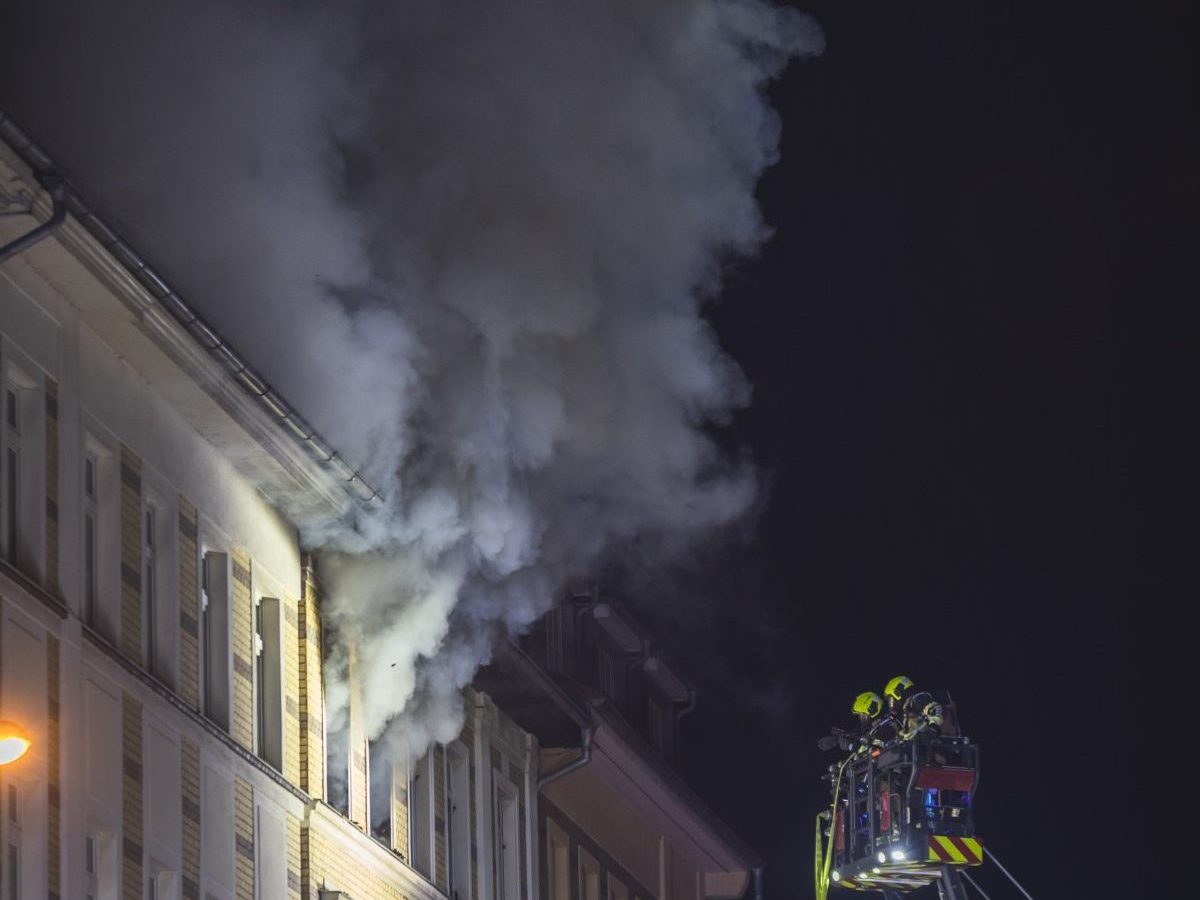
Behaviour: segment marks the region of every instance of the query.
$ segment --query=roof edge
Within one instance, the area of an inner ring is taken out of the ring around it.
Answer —
[[[367,509],[379,509],[383,504],[383,496],[358,471],[346,462],[326,439],[300,414],[299,410],[285,398],[211,325],[110,225],[98,215],[45,151],[0,106],[0,138],[36,175],[55,174],[63,178],[68,212],[83,228],[146,292],[228,376],[229,380],[297,447],[340,485],[349,497]]]

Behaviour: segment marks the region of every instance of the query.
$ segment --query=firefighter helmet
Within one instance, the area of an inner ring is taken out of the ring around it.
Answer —
[[[884,696],[898,703],[902,701],[912,689],[914,685],[913,681],[905,675],[899,675],[892,678],[885,687]]]
[[[879,696],[873,692],[864,692],[857,696],[853,704],[852,711],[856,714],[865,718],[872,719],[878,716],[882,710],[883,706],[883,702]]]

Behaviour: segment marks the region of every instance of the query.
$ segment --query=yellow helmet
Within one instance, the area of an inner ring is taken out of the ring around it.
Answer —
[[[899,675],[892,678],[887,684],[885,688],[884,695],[890,699],[897,702],[903,699],[904,695],[913,688],[914,684],[912,680],[906,676]]]
[[[873,692],[864,692],[857,696],[853,704],[852,710],[855,714],[872,719],[878,716],[883,707],[883,703],[880,697]]]

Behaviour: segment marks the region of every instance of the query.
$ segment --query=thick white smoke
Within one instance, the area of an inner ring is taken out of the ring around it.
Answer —
[[[752,252],[767,235],[752,192],[778,151],[779,123],[760,91],[791,57],[819,52],[822,37],[810,19],[762,0],[534,0],[519,3],[407,2],[235,4],[87,3],[65,14],[80,38],[52,29],[55,3],[35,4],[20,27],[30,49],[7,68],[1,102],[13,109],[124,223],[135,240],[389,499],[384,513],[347,522],[304,523],[330,591],[327,613],[362,680],[367,731],[414,750],[456,734],[462,722],[458,698],[498,635],[526,630],[564,584],[628,541],[651,538],[671,551],[743,514],[754,495],[754,473],[721,455],[704,431],[748,399],[748,387],[700,315],[703,301],[718,292],[722,256]],[[332,685],[330,722],[344,722],[345,685]]]

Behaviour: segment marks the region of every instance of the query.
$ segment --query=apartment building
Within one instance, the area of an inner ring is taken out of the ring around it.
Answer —
[[[56,180],[52,161],[0,111],[0,719],[18,723],[32,740],[28,753],[0,770],[0,900],[79,898],[94,900],[538,900],[633,900],[736,897],[745,892],[753,862],[670,771],[676,723],[690,696],[673,671],[644,654],[595,669],[601,694],[583,694],[556,656],[535,663],[516,645],[500,655],[521,664],[468,690],[464,733],[415,760],[391,760],[365,735],[352,664],[349,741],[327,741],[320,578],[279,498],[310,516],[339,517],[354,504],[378,504],[375,493],[187,302],[67,186]],[[633,645],[629,635],[606,628],[605,606],[576,596],[554,619]],[[616,694],[642,697],[644,687],[662,715],[644,721],[618,709]]]
[[[503,648],[477,681],[536,739],[540,755],[538,811],[539,894],[547,900],[699,900],[761,895],[762,862],[688,787],[674,767],[680,751],[681,720],[695,707],[696,692],[676,665],[654,648],[648,633],[628,610],[591,588],[569,592],[519,645]]]

